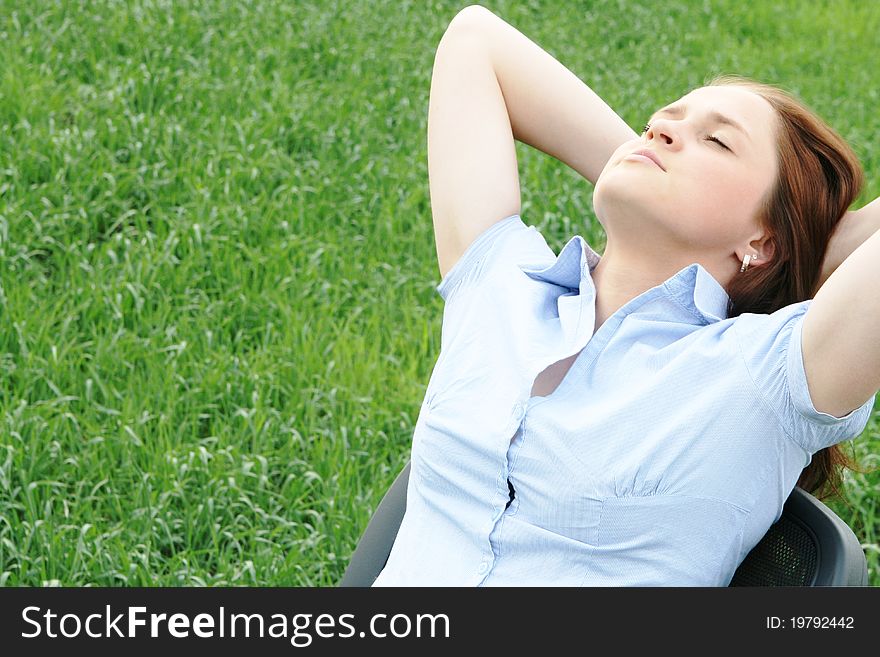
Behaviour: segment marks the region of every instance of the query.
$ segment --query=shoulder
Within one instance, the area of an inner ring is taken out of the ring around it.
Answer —
[[[813,300],[805,300],[784,307],[770,314],[744,314],[734,318],[734,331],[743,362],[757,391],[779,416],[788,435],[811,453],[857,435],[863,431],[873,407],[874,394],[840,405],[817,394],[816,375],[822,376],[821,354],[814,350],[808,352],[804,332],[808,326]]]
[[[488,277],[496,274],[507,275],[515,271],[510,268],[516,265],[525,266],[544,266],[556,257],[543,236],[534,226],[527,226],[517,213],[495,222],[476,237],[449,271],[442,278],[436,289],[444,301],[448,301],[454,290],[461,288],[472,287]]]

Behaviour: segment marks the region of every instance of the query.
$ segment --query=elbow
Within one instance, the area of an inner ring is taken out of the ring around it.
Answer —
[[[491,21],[499,19],[491,11],[480,5],[469,5],[458,12],[449,23],[438,44],[435,53],[435,58],[445,49],[458,47],[452,44],[458,44],[462,42],[474,42],[485,44],[488,33],[487,26],[491,25]]]
[[[457,12],[447,26],[444,36],[454,30],[458,31],[462,29],[472,29],[481,25],[489,17],[494,18],[495,16],[491,11],[482,5],[475,4],[469,5]]]

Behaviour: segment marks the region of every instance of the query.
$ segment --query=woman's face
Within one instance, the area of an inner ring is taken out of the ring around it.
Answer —
[[[593,198],[594,210],[610,239],[650,239],[661,248],[673,248],[691,255],[729,257],[732,249],[741,247],[761,235],[756,218],[760,203],[775,181],[777,169],[776,136],[777,118],[772,106],[759,95],[746,89],[732,86],[711,86],[695,89],[673,104],[673,111],[660,109],[649,119],[650,128],[638,138],[625,142],[613,153],[596,182]],[[641,148],[655,153],[664,168],[630,155]],[[712,116],[714,111],[742,125],[743,131]]]

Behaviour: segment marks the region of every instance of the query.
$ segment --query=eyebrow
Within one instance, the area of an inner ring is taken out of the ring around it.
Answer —
[[[713,109],[708,115],[712,121],[722,124],[729,125],[739,130],[751,141],[751,137],[742,125],[733,119]],[[672,105],[665,108],[658,110],[652,117],[662,113],[672,114],[678,116],[683,115],[686,109],[686,105]]]

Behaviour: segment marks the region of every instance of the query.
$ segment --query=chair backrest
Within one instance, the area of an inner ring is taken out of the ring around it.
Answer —
[[[858,539],[848,525],[827,506],[800,487],[795,487],[786,502],[781,516],[738,567],[729,586],[866,586],[868,582],[867,560]]]
[[[369,522],[355,549],[339,586],[346,587],[370,587],[386,564],[406,508],[406,493],[411,465],[409,460],[384,496]]]
[[[866,586],[868,581],[867,561],[857,538],[850,528],[826,505],[799,487],[795,487],[784,506],[782,515],[741,563],[730,582],[730,586]],[[339,586],[348,587],[370,587],[385,566],[406,508],[406,495],[411,463],[407,462],[379,504],[357,546]]]

